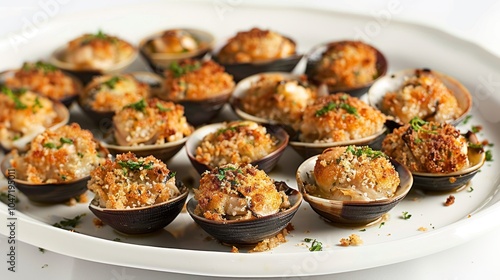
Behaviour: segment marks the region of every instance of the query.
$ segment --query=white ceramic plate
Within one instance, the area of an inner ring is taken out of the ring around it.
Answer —
[[[477,124],[484,126],[480,136],[496,144],[492,149],[495,161],[486,163],[481,172],[473,179],[471,193],[467,188],[454,194],[456,203],[446,208],[443,204],[449,194],[425,194],[414,191],[400,204],[390,212],[390,218],[382,225],[378,224],[363,230],[359,228],[339,228],[323,221],[304,203],[292,222],[295,227],[287,242],[269,252],[249,254],[243,253],[237,254],[229,253],[230,248],[208,239],[206,234],[196,226],[187,213],[183,213],[170,225],[158,233],[137,237],[121,235],[108,227],[98,228],[93,225],[93,217],[86,204],[46,206],[33,204],[20,194],[15,213],[17,220],[17,239],[56,252],[78,258],[117,265],[190,274],[219,276],[278,277],[326,274],[357,270],[399,262],[431,254],[465,242],[493,228],[500,213],[499,175],[500,137],[500,97],[494,94],[496,84],[492,82],[492,75],[498,75],[500,59],[474,44],[430,28],[393,21],[368,38],[369,42],[384,52],[389,62],[389,72],[407,68],[428,67],[456,77],[470,89],[474,99],[473,118],[464,128]],[[201,27],[214,33],[219,43],[237,32],[255,26],[273,29],[293,37],[298,43],[300,52],[304,52],[321,42],[355,38],[357,30],[363,30],[373,18],[321,10],[280,7],[279,13],[274,9],[242,5],[239,1],[228,1],[236,6],[217,6],[215,1],[187,5],[185,1],[121,7],[115,9],[56,19],[38,30],[38,34],[14,53],[8,39],[0,42],[2,69],[19,67],[24,60],[47,58],[54,49],[82,32],[94,32],[99,28],[137,43],[144,36],[159,30],[176,26]],[[302,159],[289,147],[271,175],[296,187],[294,174]],[[167,164],[183,178],[196,175],[183,150]],[[64,217],[71,218],[82,213],[87,213],[77,230],[77,234],[50,226]],[[359,234],[365,244],[357,247],[339,247],[339,240],[353,233]],[[310,252],[302,241],[305,237],[317,239],[323,243],[324,252]],[[74,107],[72,120],[85,124],[90,122]],[[5,205],[0,203],[0,219],[6,221],[9,213]],[[213,122],[236,117],[226,108],[223,115]],[[144,70],[144,64],[137,62],[130,70]],[[401,218],[404,210],[413,216],[408,221]],[[1,226],[0,233],[7,236],[7,227]],[[97,128],[92,128],[97,137],[103,133]],[[7,184],[2,180],[0,187]],[[428,231],[418,231],[422,227]]]

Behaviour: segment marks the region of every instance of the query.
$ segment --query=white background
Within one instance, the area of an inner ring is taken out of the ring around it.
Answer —
[[[486,233],[480,238],[437,254],[396,264],[370,269],[315,278],[316,279],[480,279],[500,279],[498,263],[500,248],[500,222],[491,221],[499,224],[493,232]],[[455,35],[473,41],[500,56],[500,1],[495,0],[473,1],[455,1],[451,0],[437,1],[410,1],[400,13],[394,16],[399,20],[410,21],[437,27]],[[37,247],[22,243],[18,247],[18,272],[12,274],[6,270],[5,258],[0,255],[0,279],[114,279],[118,280],[147,279],[197,279],[201,277],[165,273],[100,264],[67,257],[51,252],[41,253]],[[0,1],[0,37],[7,38],[14,32],[18,32],[34,14],[43,9],[43,4],[54,0],[15,0],[17,1]],[[377,12],[387,7],[391,1],[378,0],[372,1],[288,1],[304,5],[309,5],[313,7],[329,6],[341,11],[348,11],[376,16]],[[56,12],[51,16],[51,20],[58,17],[98,9],[107,9],[115,5],[124,5],[140,2],[147,6],[148,1],[127,0],[117,1],[109,1],[89,0],[85,1],[69,0],[60,0],[61,4]],[[215,7],[221,4],[239,2],[235,0],[212,1]],[[7,246],[5,237],[0,235],[0,248]]]

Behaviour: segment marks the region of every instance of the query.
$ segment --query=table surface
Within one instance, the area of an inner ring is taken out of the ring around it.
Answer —
[[[466,243],[436,254],[395,264],[358,271],[327,276],[316,276],[307,279],[399,279],[403,277],[407,279],[500,279],[500,273],[497,269],[497,258],[500,251],[500,223],[494,230]],[[394,17],[399,20],[410,21],[437,27],[455,35],[476,42],[490,51],[500,56],[500,37],[497,30],[500,30],[500,0],[471,1],[423,1],[406,1],[403,10]],[[48,251],[42,252],[35,246],[20,242],[17,247],[18,263],[17,273],[8,272],[6,262],[1,260],[0,271],[0,279],[108,279],[121,280],[144,279],[205,279],[209,277],[176,274],[144,270],[97,263],[73,258]],[[25,20],[41,9],[43,4],[57,1],[59,7],[52,18],[73,13],[138,2],[138,0],[106,1],[92,0],[83,1],[69,0],[18,0],[0,3],[1,16],[0,21],[0,37],[6,37],[22,28]],[[382,0],[370,1],[366,0],[344,1],[314,1],[292,0],[294,3],[316,7],[329,6],[341,11],[375,15],[379,11],[399,0]],[[7,238],[0,235],[0,254],[6,257]],[[237,0],[211,0],[215,4],[221,2],[233,2]]]

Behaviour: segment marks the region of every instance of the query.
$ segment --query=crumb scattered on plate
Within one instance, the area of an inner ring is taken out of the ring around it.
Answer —
[[[454,204],[455,200],[455,197],[453,195],[449,195],[445,202],[444,201],[444,206],[449,206],[453,204]]]
[[[339,242],[341,247],[342,246],[346,247],[349,246],[355,246],[362,245],[363,243],[362,239],[356,234],[352,234],[347,238],[341,238]]]
[[[104,226],[105,224],[102,222],[103,221],[97,218],[94,218],[93,221],[94,226],[98,228],[100,228]]]

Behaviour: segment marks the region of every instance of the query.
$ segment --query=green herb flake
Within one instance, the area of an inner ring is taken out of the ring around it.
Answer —
[[[406,220],[410,219],[412,215],[407,212],[408,211],[403,211],[402,213],[402,217],[405,221]]]
[[[482,149],[483,147],[483,145],[479,143],[473,143],[469,142],[467,143],[469,148],[478,149]]]
[[[26,91],[23,91],[15,92],[8,88],[4,86],[2,88],[2,92],[8,96],[14,103],[14,108],[17,110],[27,109],[27,105],[23,103],[22,102],[19,98],[19,95],[24,93]]]
[[[337,108],[337,104],[333,102],[330,102],[327,104],[319,110],[316,111],[315,114],[316,117],[320,117],[326,114],[330,111],[335,110]]]
[[[361,229],[358,231],[363,232],[367,231],[365,230],[367,229]]]
[[[491,150],[487,150],[485,153],[485,157],[486,161],[490,162],[493,161],[493,157],[492,152]]]
[[[436,131],[432,131],[438,128],[438,127],[433,125],[432,130],[428,130],[421,128],[425,125],[429,123],[417,117],[415,117],[411,119],[409,123],[412,129],[413,130],[417,132],[420,131],[427,133],[433,134],[437,134],[437,132]]]
[[[385,225],[385,222],[381,222],[379,226],[379,228],[380,228]]]
[[[61,143],[64,144],[72,144],[74,143],[72,139],[67,138],[63,137],[61,137],[60,140]]]
[[[152,162],[150,162],[146,164],[142,161],[137,161],[137,162],[130,160],[126,161],[118,161],[118,164],[123,168],[131,170],[139,170],[144,169],[148,170],[153,168],[154,163]],[[125,170],[124,170],[125,172],[127,171]]]
[[[340,104],[340,108],[341,108],[347,111],[348,113],[353,115],[359,118],[359,115],[356,108],[346,103],[342,103]]]
[[[157,101],[156,106],[159,110],[161,112],[169,112],[173,110],[171,108],[167,108],[163,106],[159,101],[158,103]]]
[[[218,170],[218,174],[216,174],[216,178],[217,177],[219,181],[222,181],[226,179],[226,172],[229,171],[235,171],[239,173],[242,173],[242,170],[237,168],[231,167],[227,167],[223,168],[219,168]]]
[[[417,145],[422,143],[423,141],[423,140],[417,137],[415,137],[414,141],[415,145],[416,143]]]
[[[61,178],[64,182],[67,178],[67,176],[65,175],[61,175]]]
[[[84,156],[82,153],[78,152],[77,155],[81,158],[85,157]]]
[[[304,238],[303,241],[309,243],[314,240],[310,238]]]
[[[482,127],[477,125],[471,127],[471,131],[474,133],[477,133],[481,131],[482,129]]]
[[[37,61],[36,63],[24,63],[22,67],[22,70],[26,71],[35,70],[39,70],[45,72],[43,73],[48,73],[57,71],[58,69],[57,67],[49,63],[41,61]]]
[[[123,241],[119,238],[114,238],[113,241],[119,242]]]
[[[311,247],[309,247],[309,251],[313,252],[314,251],[322,251],[323,247],[322,249],[322,243],[318,241],[315,238],[312,242]]]
[[[201,66],[200,62],[197,61],[193,64],[189,64],[182,66],[180,65],[176,62],[174,62],[169,65],[169,69],[173,74],[175,78],[178,78],[188,73],[199,69]]]
[[[53,143],[51,142],[46,142],[48,143],[44,143],[43,146],[43,147],[51,149],[54,149],[58,147]]]
[[[147,105],[144,99],[141,99],[141,100],[135,103],[130,104],[125,106],[124,108],[131,108],[137,111],[144,112],[145,112]]]
[[[467,115],[462,122],[463,125],[464,123],[464,125],[468,123],[472,117],[472,115]]]
[[[367,146],[358,147],[352,146],[354,145],[349,145],[346,150],[346,152],[351,153],[356,156],[359,157],[363,155],[364,155],[372,159],[378,158],[381,157],[387,157],[384,153],[380,151],[376,151]]]
[[[53,224],[53,226],[59,228],[63,229],[70,230],[74,229],[81,221],[81,220],[86,214],[84,213],[82,214],[77,216],[71,219],[65,218],[59,222]]]
[[[104,85],[111,89],[114,89],[117,83],[121,80],[122,80],[122,78],[118,76],[113,76],[113,77],[106,81],[102,83]]]
[[[38,248],[41,253],[45,253],[45,249],[43,248],[39,248],[41,247]]]
[[[43,108],[43,106],[40,101],[38,97],[38,95],[35,99],[34,103],[35,102],[35,104],[33,106],[33,108]]]
[[[172,178],[175,177],[176,173],[177,172],[170,171],[167,177],[167,181],[168,180]]]
[[[474,191],[474,188],[472,187],[468,187],[470,188],[466,191],[468,192],[469,192],[469,193]]]

